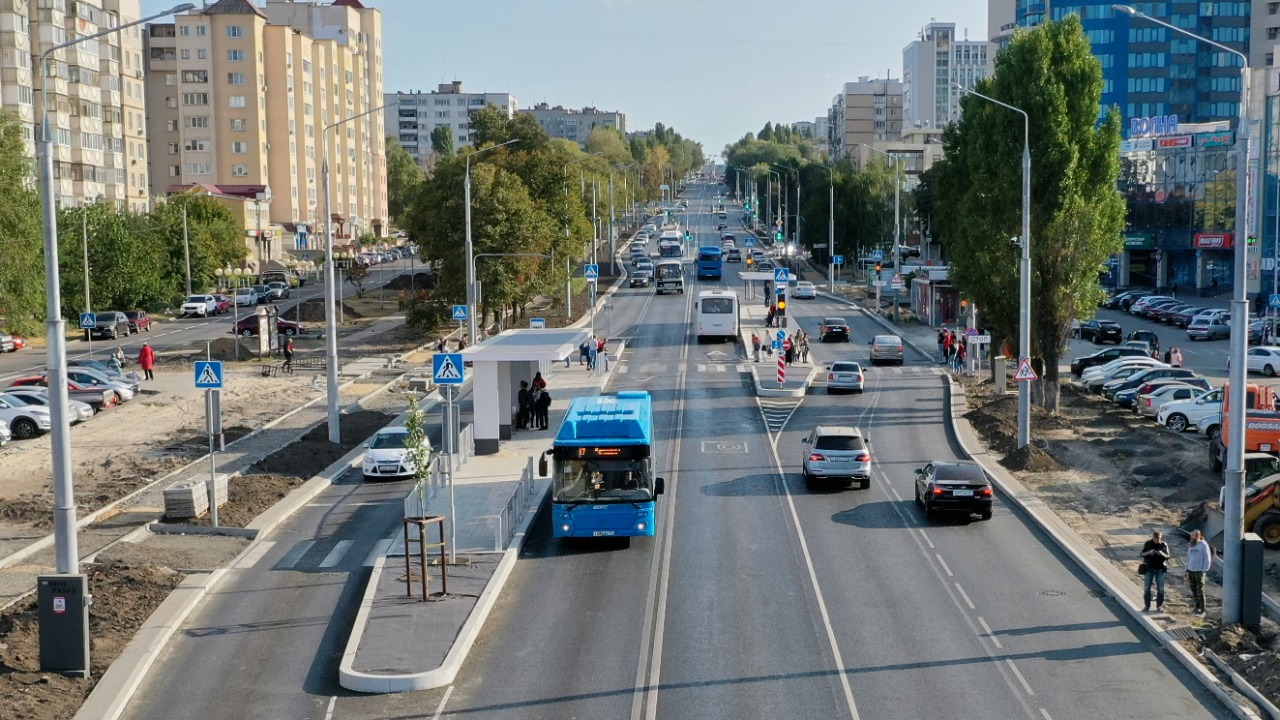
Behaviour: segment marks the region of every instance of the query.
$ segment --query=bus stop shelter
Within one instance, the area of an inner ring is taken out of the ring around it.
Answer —
[[[511,440],[512,426],[518,408],[517,399],[520,380],[530,380],[539,372],[547,373],[552,362],[562,362],[568,357],[577,355],[579,346],[592,336],[589,328],[509,329],[463,351],[464,359],[472,364],[472,388],[474,411],[474,432],[475,454],[480,455],[498,453],[500,440]]]

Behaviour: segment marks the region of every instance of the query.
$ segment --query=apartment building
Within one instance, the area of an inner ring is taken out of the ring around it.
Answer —
[[[855,82],[845,83],[842,92],[834,97],[829,115],[829,145],[834,158],[850,158],[859,144],[868,144],[900,141],[903,128],[903,85],[901,80],[893,79],[873,80],[864,75]]]
[[[53,128],[56,199],[64,207],[98,200],[140,212],[149,209],[142,29],[131,28],[52,53],[47,88],[42,88],[46,74],[34,72],[33,63],[48,47],[141,18],[140,0],[81,0],[53,3],[4,0],[0,2],[0,105],[18,118],[32,158],[40,117],[39,95],[47,89]]]
[[[270,1],[260,8],[248,0],[222,0],[177,17],[175,23],[148,25],[148,123],[153,133],[152,192],[161,196],[192,186],[234,188],[233,194],[269,203],[270,229],[246,230],[248,242],[268,248],[253,254],[279,261],[286,248],[301,249],[319,246],[315,234],[325,232],[329,221],[340,241],[367,232],[381,235],[386,223],[386,181],[385,138],[381,113],[373,112],[382,96],[382,59],[380,14],[355,0],[337,0],[331,4]],[[323,166],[327,140],[330,163],[331,217],[324,217]],[[353,116],[329,132],[324,129]]]
[[[518,106],[516,98],[508,93],[465,93],[461,80],[437,85],[436,91],[426,92],[415,90],[403,93],[385,93],[384,98],[386,127],[398,138],[400,143],[419,164],[429,163],[432,150],[431,133],[437,127],[447,126],[452,131],[455,153],[472,144],[469,119],[472,111],[491,105],[500,109],[510,118],[514,116]]]
[[[612,128],[626,134],[626,117],[623,113],[599,110],[593,107],[585,107],[580,110],[558,106],[551,107],[546,103],[538,103],[533,107],[520,110],[521,113],[531,114],[551,137],[572,140],[584,148],[590,131],[598,127]]]
[[[907,127],[942,127],[959,118],[960,111],[959,102],[961,91],[955,89],[953,83],[968,89],[989,74],[988,56],[989,44],[984,40],[957,39],[955,23],[931,22],[922,29],[917,39],[903,49],[903,102],[904,116]]]

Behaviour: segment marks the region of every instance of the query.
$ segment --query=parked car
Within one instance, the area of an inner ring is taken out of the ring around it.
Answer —
[[[1133,407],[1136,413],[1142,417],[1155,418],[1162,406],[1167,403],[1190,400],[1205,392],[1199,388],[1186,384],[1176,383],[1159,386],[1151,392],[1136,394]]]
[[[1181,328],[1186,328],[1191,322],[1194,317],[1206,309],[1196,306],[1189,306],[1176,313],[1171,317],[1170,322],[1173,326]]]
[[[846,342],[850,341],[850,326],[847,320],[841,317],[825,317],[820,328],[820,342],[827,342],[831,340]]]
[[[0,333],[0,352],[14,352],[18,349],[17,342],[14,336],[4,333]]]
[[[1146,291],[1138,290],[1130,290],[1116,294],[1103,304],[1105,308],[1113,309],[1127,310],[1131,303],[1148,294]]]
[[[1138,299],[1129,306],[1127,311],[1132,314],[1145,317],[1148,307],[1163,302],[1173,302],[1175,299],[1169,296],[1157,295],[1148,295]]]
[[[265,285],[255,285],[251,288],[257,293],[258,299],[258,304],[263,304],[271,302],[276,298],[272,297],[269,287]]]
[[[1095,344],[1100,344],[1110,342],[1118,344],[1122,341],[1122,327],[1114,321],[1094,319],[1081,324],[1075,334],[1081,339],[1089,341]]]
[[[267,290],[272,300],[287,299],[290,295],[290,288],[288,283],[284,281],[272,281],[266,285]]]
[[[837,361],[830,364],[827,380],[827,394],[834,394],[838,390],[846,390],[861,394],[864,390],[864,375],[860,363],[853,361]]]
[[[1143,373],[1154,367],[1169,367],[1152,359],[1152,363],[1132,364],[1122,365],[1101,376],[1091,376],[1089,380],[1084,380],[1082,375],[1082,382],[1089,392],[1101,393],[1104,387],[1113,382],[1126,379],[1140,373]]]
[[[1097,351],[1093,354],[1075,359],[1071,363],[1071,373],[1079,377],[1085,369],[1104,364],[1121,357],[1134,357],[1138,356],[1149,357],[1148,354],[1137,348],[1114,347]]]
[[[916,470],[914,486],[915,501],[923,507],[926,517],[932,520],[941,511],[959,511],[968,515],[976,513],[984,520],[990,520],[993,514],[993,490],[991,481],[980,467],[972,462],[934,461]]]
[[[1261,346],[1248,349],[1247,358],[1246,372],[1257,372],[1269,377],[1275,376],[1280,368],[1280,347],[1274,346]],[[1230,359],[1228,356],[1227,363],[1228,370],[1230,367]]]
[[[113,407],[117,404],[117,396],[112,390],[105,388],[84,386],[69,380],[68,385],[69,398],[89,404],[96,412]],[[47,376],[43,375],[29,376],[16,379],[11,383],[10,388],[35,386],[42,387],[47,387]]]
[[[869,489],[870,483],[871,455],[866,443],[867,439],[858,428],[845,426],[817,426],[801,441],[805,446],[802,462],[802,474],[806,484],[811,486],[818,480],[835,480],[848,484],[857,479],[862,489]]]
[[[1111,398],[1121,391],[1136,388],[1144,383],[1163,378],[1192,378],[1197,377],[1196,373],[1188,368],[1154,367],[1110,382],[1103,386],[1102,393],[1105,397]]]
[[[243,337],[251,337],[259,334],[259,326],[258,315],[250,314],[240,319],[236,324],[232,332]],[[296,322],[283,319],[276,317],[276,333],[292,336],[307,332],[305,327]]]
[[[69,367],[66,374],[70,380],[80,385],[90,387],[98,387],[113,390],[119,403],[127,402],[135,396],[139,389],[139,384],[135,381],[121,377],[111,378],[91,368],[79,367]]]
[[[148,332],[152,329],[152,320],[146,311],[140,310],[132,310],[128,311],[123,311],[128,321],[129,328],[131,333]]]
[[[1221,434],[1222,414],[1220,411],[1214,414],[1209,415],[1199,422],[1196,429],[1198,434],[1204,435],[1212,443],[1216,443]]]
[[[97,371],[112,379],[117,379],[123,375],[123,372],[112,369],[107,363],[99,360],[87,358],[76,358],[74,359],[69,359],[67,363],[69,367],[80,367],[89,368]]]
[[[1138,314],[1146,318],[1156,321],[1160,321],[1160,313],[1165,309],[1181,305],[1181,302],[1172,298],[1163,298],[1145,303]]]
[[[1210,317],[1201,316],[1190,323],[1187,328],[1188,337],[1190,341],[1201,340],[1210,340],[1229,337],[1230,333],[1229,325],[1223,317],[1218,316]]]
[[[129,320],[125,313],[116,311],[94,313],[95,328],[90,329],[90,337],[94,339],[115,339],[122,336],[127,337],[131,332]]]
[[[363,480],[404,479],[413,477],[416,471],[412,457],[408,453],[409,430],[405,426],[381,428],[365,445],[365,454],[362,463]],[[431,441],[425,440],[429,450]]]
[[[49,404],[49,395],[47,387],[39,386],[12,386],[2,391],[6,395],[18,398],[29,404],[43,406],[47,408]],[[95,414],[93,407],[87,403],[78,400],[68,399],[68,411],[69,421],[73,424],[84,421]]]
[[[213,295],[190,295],[182,305],[180,311],[183,316],[194,316],[205,317],[216,314],[217,310],[217,303]]]
[[[27,343],[26,339],[22,336],[16,335],[11,335],[9,336],[13,346],[13,351],[17,351],[26,347]]]
[[[1126,341],[1139,341],[1147,343],[1151,351],[1158,354],[1160,350],[1159,336],[1153,331],[1140,329],[1129,332],[1125,338]]]
[[[1280,338],[1280,318],[1276,317],[1264,317],[1254,320],[1249,324],[1248,333],[1248,340],[1249,344],[1260,344],[1268,341],[1273,342]]]
[[[258,296],[258,291],[250,287],[236,288],[236,305],[239,307],[251,307],[262,304],[262,298]]]
[[[791,289],[790,296],[795,299],[816,299],[816,287],[813,282],[805,281],[800,281],[794,284],[796,285]]]
[[[1159,360],[1145,356],[1121,357],[1100,366],[1091,367],[1083,372],[1080,379],[1085,383],[1103,377],[1118,368],[1126,366],[1144,366],[1149,367],[1163,365]]]
[[[1182,432],[1192,427],[1207,430],[1206,424],[1219,425],[1223,403],[1223,388],[1218,388],[1207,391],[1203,391],[1192,399],[1183,401],[1166,403],[1160,407],[1156,415],[1157,422],[1176,432]]]
[[[49,431],[51,427],[51,416],[48,408],[26,403],[21,398],[6,396],[0,393],[0,419],[5,422],[14,438],[19,439],[29,439]]]
[[[231,311],[232,309],[233,298],[226,295],[219,294],[214,296],[216,303],[216,314],[222,314]]]
[[[873,365],[883,362],[887,362],[902,365],[904,361],[904,350],[902,338],[895,335],[877,335],[871,340],[869,358]]]

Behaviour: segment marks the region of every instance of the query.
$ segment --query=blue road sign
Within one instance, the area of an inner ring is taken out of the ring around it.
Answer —
[[[80,318],[79,327],[82,329],[92,329],[96,328],[96,319],[94,313],[90,312],[80,313]]]
[[[469,317],[467,305],[453,305],[452,310],[452,319],[459,321],[466,321]]]
[[[597,264],[586,264],[584,271],[584,276],[587,281],[593,283],[597,281],[599,276],[599,268]]]
[[[782,340],[775,340],[771,343],[773,350],[778,351],[782,350]]]
[[[223,389],[223,365],[221,361],[196,361],[194,365],[194,380],[196,389]]]
[[[778,342],[780,342],[786,338],[786,331],[781,329],[776,332],[776,337]]]
[[[465,375],[465,366],[462,354],[458,353],[438,353],[433,356],[433,382],[438,385],[460,385],[464,383]]]
[[[832,263],[835,265],[844,265],[844,255],[834,255],[832,258]]]
[[[774,279],[775,283],[786,283],[790,282],[790,276],[788,268],[775,268],[774,273]]]
[[[309,261],[310,259],[309,253],[302,253],[301,258],[304,261]]]
[[[1269,307],[1274,308],[1280,308],[1280,294],[1271,294],[1269,301]]]
[[[754,247],[756,243],[754,238],[750,237],[745,237],[743,242],[744,247]]]
[[[882,250],[877,249],[872,252],[872,259],[876,261],[882,261],[884,257],[884,254]]]

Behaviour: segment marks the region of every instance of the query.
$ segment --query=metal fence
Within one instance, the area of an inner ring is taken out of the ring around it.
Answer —
[[[515,490],[501,511],[497,514],[489,517],[493,521],[494,536],[494,552],[503,552],[509,547],[528,510],[535,495],[535,484],[536,480],[533,457],[528,457],[526,466],[522,471]]]

